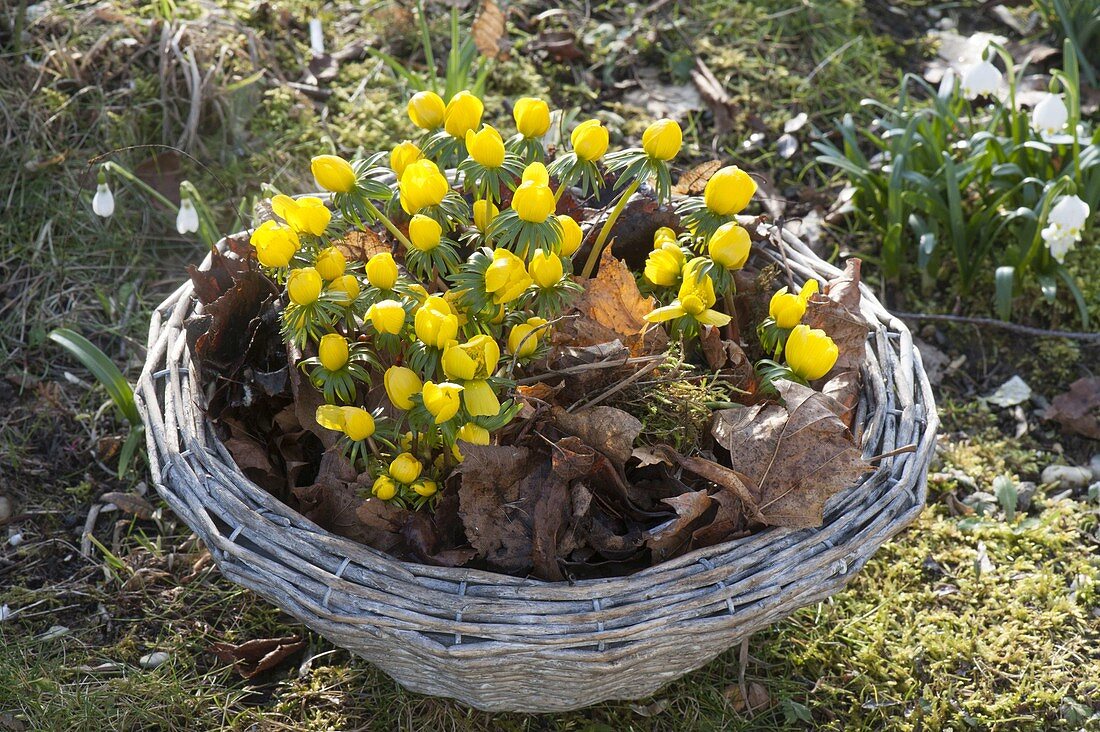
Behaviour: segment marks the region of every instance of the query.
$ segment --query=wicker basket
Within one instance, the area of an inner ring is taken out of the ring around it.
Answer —
[[[328,532],[287,507],[243,475],[205,417],[183,330],[184,319],[200,308],[188,282],[172,294],[152,316],[146,365],[137,387],[138,405],[147,426],[151,470],[159,493],[207,545],[224,576],[259,593],[332,642],[365,657],[411,691],[455,698],[481,710],[539,712],[572,710],[605,700],[642,698],[709,661],[748,635],[840,590],[880,545],[912,521],[923,508],[937,422],[931,389],[909,331],[863,287],[863,315],[872,324],[856,421],[865,457],[912,445],[917,449],[880,460],[875,471],[828,501],[821,528],[797,530],[775,528],[735,541],[702,549],[625,577],[565,583],[530,580],[478,570],[435,567],[404,562]],[[797,281],[840,274],[795,237],[770,226],[769,242],[758,254],[779,263]]]

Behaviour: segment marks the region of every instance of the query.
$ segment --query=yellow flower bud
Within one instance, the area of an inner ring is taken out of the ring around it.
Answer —
[[[392,366],[384,373],[384,386],[391,403],[398,408],[406,411],[412,408],[411,397],[422,390],[422,382],[415,372],[406,367]]]
[[[422,479],[413,483],[411,487],[414,492],[424,497],[429,497],[435,494],[439,488],[435,481],[428,479]]]
[[[486,270],[485,277],[485,286],[486,292],[493,295],[493,303],[500,304],[510,302],[519,297],[531,284],[533,280],[528,273],[521,258],[506,249],[495,249],[493,256],[493,261]]]
[[[400,454],[390,463],[388,471],[390,476],[396,481],[400,483],[407,484],[414,482],[421,474],[423,466],[419,460],[410,453],[406,452]]]
[[[772,297],[769,304],[769,314],[780,328],[789,329],[794,328],[800,321],[806,311],[806,302],[797,295],[788,292],[788,287],[782,287]]]
[[[366,314],[377,332],[387,334],[396,335],[400,333],[404,325],[406,317],[406,311],[400,302],[390,299],[386,299],[372,304],[368,309]]]
[[[432,130],[440,126],[443,122],[446,108],[443,99],[433,91],[423,91],[417,93],[410,99],[407,109],[409,117],[417,127],[427,130]]]
[[[442,366],[446,377],[463,381],[487,378],[495,372],[499,361],[500,353],[499,346],[490,335],[481,334],[473,337],[464,344],[451,343],[445,348],[442,360]]]
[[[365,440],[373,435],[375,431],[375,422],[373,416],[367,411],[359,407],[345,406],[342,409],[344,421],[344,432],[350,440],[355,441]]]
[[[467,150],[471,158],[484,167],[492,169],[498,168],[503,164],[505,157],[505,149],[502,137],[497,130],[489,125],[484,125],[481,130],[475,133],[472,129],[465,132],[465,142]]]
[[[548,186],[530,181],[521,184],[514,193],[511,205],[521,220],[533,223],[543,223],[549,215],[553,214],[556,206],[553,192]]]
[[[251,234],[250,242],[256,249],[257,259],[263,266],[275,268],[287,267],[299,246],[299,237],[290,227],[271,221],[266,221]]]
[[[422,153],[418,146],[411,141],[405,140],[393,148],[390,155],[390,167],[394,172],[398,179],[400,179],[407,166],[422,157]]]
[[[429,296],[427,291],[423,286],[418,283],[408,285],[407,292],[416,303],[416,307],[422,305]]]
[[[340,277],[345,273],[346,265],[346,259],[342,252],[336,247],[329,247],[319,252],[315,260],[314,267],[325,281],[333,281]]]
[[[478,200],[473,203],[473,218],[476,228],[483,233],[487,231],[490,224],[499,213],[499,208],[490,200],[489,199]]]
[[[678,123],[670,119],[665,118],[657,121],[647,127],[643,134],[642,140],[643,148],[650,157],[658,160],[667,161],[672,160],[680,151],[682,144],[682,131]]]
[[[449,183],[433,161],[420,159],[407,165],[399,181],[399,191],[402,208],[410,215],[415,214],[423,208],[439,205],[443,200],[450,189]]]
[[[477,445],[490,445],[490,433],[486,428],[470,422],[466,422],[457,432],[457,440],[471,443]]]
[[[540,99],[529,97],[524,97],[516,101],[513,110],[513,116],[518,130],[525,138],[535,138],[542,137],[548,130],[550,126],[550,111],[547,102]]]
[[[320,198],[312,197],[304,197],[296,200],[288,196],[280,194],[271,199],[272,210],[278,216],[286,221],[291,228],[298,232],[319,236],[324,233],[332,217],[332,213]]]
[[[333,280],[329,285],[328,290],[332,292],[340,292],[344,293],[344,297],[340,298],[337,302],[342,305],[349,305],[360,293],[360,283],[354,274],[346,274]]]
[[[810,328],[803,323],[794,327],[787,339],[784,352],[787,363],[794,373],[807,381],[812,381],[823,377],[832,369],[836,362],[839,354],[837,345],[823,330]]]
[[[736,166],[727,166],[716,172],[708,181],[704,190],[704,201],[708,209],[717,215],[724,216],[738,213],[746,207],[757,189],[757,184],[749,175]]]
[[[318,356],[323,367],[330,371],[337,371],[341,369],[347,364],[349,356],[349,346],[345,337],[335,333],[329,333],[322,337],[318,346]]]
[[[647,257],[643,273],[646,280],[657,286],[668,287],[674,285],[680,277],[685,261],[685,257],[681,248],[674,242],[665,242],[660,248],[652,250]]]
[[[427,410],[435,418],[435,424],[442,424],[453,418],[457,413],[461,405],[460,395],[463,390],[462,385],[446,382],[437,384],[429,380],[424,385],[422,393],[424,405]]]
[[[563,264],[561,258],[551,252],[540,249],[533,254],[529,267],[530,274],[535,283],[541,288],[546,289],[553,288],[559,284],[564,274]]]
[[[317,407],[315,414],[315,420],[320,426],[333,431],[343,432],[345,427],[345,420],[343,408],[336,405],[324,404]]]
[[[420,251],[427,252],[436,248],[440,244],[442,235],[442,227],[436,220],[422,214],[417,214],[412,217],[409,226],[409,238],[414,247]]]
[[[500,403],[491,385],[484,378],[465,382],[462,394],[462,399],[468,413],[472,416],[496,416],[500,410]]]
[[[345,193],[349,192],[355,188],[357,181],[355,172],[350,163],[340,157],[332,155],[322,155],[311,158],[311,170],[318,184],[324,189],[332,192]]]
[[[729,270],[739,270],[746,264],[751,248],[751,243],[748,231],[734,222],[728,222],[721,226],[712,234],[708,244],[708,253],[715,262]]]
[[[532,162],[525,167],[521,177],[521,183],[533,182],[545,186],[549,186],[549,176],[548,171],[544,164],[540,162]]]
[[[579,159],[592,162],[600,159],[606,152],[609,142],[609,133],[599,120],[590,119],[577,126],[571,134],[571,143],[574,151]]]
[[[483,109],[483,102],[467,90],[463,90],[454,95],[446,106],[444,117],[444,127],[447,133],[455,138],[464,139],[467,131],[475,129],[480,125]]]
[[[287,289],[290,300],[297,305],[308,305],[316,301],[321,292],[323,281],[317,270],[311,267],[290,270],[287,282]]]
[[[557,219],[561,227],[560,250],[561,257],[570,257],[580,248],[583,238],[583,232],[580,226],[571,216],[564,214],[559,214]]]
[[[510,332],[508,338],[508,351],[520,358],[526,358],[534,354],[538,347],[540,339],[544,337],[547,329],[541,327],[546,325],[547,320],[539,317],[531,317],[526,322],[515,325]]]
[[[393,479],[387,475],[382,475],[375,480],[372,486],[372,494],[381,500],[386,501],[393,499],[397,492],[397,487]]]
[[[381,252],[372,256],[368,261],[365,267],[367,278],[371,285],[382,290],[391,290],[397,282],[399,271],[393,256],[388,252]]]
[[[653,249],[660,249],[664,243],[668,243],[677,244],[677,236],[675,231],[668,227],[660,227],[654,232],[653,239]]]
[[[427,345],[435,348],[442,349],[452,340],[456,337],[459,325],[458,319],[447,302],[442,297],[434,296],[429,296],[417,311],[414,318],[414,327],[417,338]]]

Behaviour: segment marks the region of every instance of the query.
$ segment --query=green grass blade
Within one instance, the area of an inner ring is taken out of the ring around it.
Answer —
[[[66,328],[58,328],[49,333],[49,338],[82,363],[106,389],[110,397],[123,415],[131,425],[142,425],[141,419],[136,407],[132,388],[115,364],[97,347],[78,333]]]

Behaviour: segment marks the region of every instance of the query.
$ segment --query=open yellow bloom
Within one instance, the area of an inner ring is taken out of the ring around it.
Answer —
[[[316,301],[320,295],[323,284],[322,278],[315,268],[308,267],[291,270],[287,282],[287,289],[290,300],[297,305],[308,305]]]
[[[653,249],[661,249],[663,244],[668,243],[677,244],[677,236],[675,231],[668,227],[660,227],[653,233]]]
[[[444,116],[444,127],[447,133],[453,137],[460,139],[464,139],[468,130],[476,129],[480,123],[484,107],[482,101],[467,90],[463,90],[454,95],[446,106]]]
[[[811,296],[818,291],[818,284],[816,280],[809,280],[803,286],[798,295],[789,293],[787,287],[780,288],[772,297],[769,306],[769,314],[780,328],[787,329],[793,328],[798,324],[805,313],[807,304]]]
[[[318,236],[324,233],[332,217],[332,213],[321,199],[316,197],[304,197],[297,200],[282,194],[278,194],[271,199],[272,211],[297,232],[310,234]]]
[[[685,261],[685,256],[681,248],[674,241],[664,243],[660,248],[656,248],[648,254],[643,274],[646,279],[651,283],[658,286],[668,287],[674,285],[680,277]]]
[[[464,381],[487,378],[495,372],[500,358],[500,347],[490,335],[481,334],[469,339],[464,345],[453,342],[446,347],[442,359],[442,365],[444,372],[448,378]]]
[[[366,410],[359,407],[345,406],[342,407],[344,427],[343,431],[350,440],[357,441],[367,439],[374,434],[376,425],[373,416]]]
[[[702,272],[702,266],[707,262],[706,258],[698,257],[686,263],[683,269],[683,280],[676,299],[669,305],[656,309],[645,316],[645,320],[652,323],[661,322],[688,315],[703,325],[724,326],[730,322],[731,316],[712,309],[716,299],[712,281],[709,276]]]
[[[388,475],[380,475],[374,482],[372,486],[372,494],[381,500],[386,501],[391,500],[397,494],[397,486],[394,480]]]
[[[340,292],[344,293],[344,297],[340,298],[337,302],[342,305],[349,305],[360,293],[360,286],[359,281],[354,274],[346,274],[333,280],[328,286],[328,290],[332,292]]]
[[[485,286],[486,292],[493,295],[493,303],[498,304],[510,302],[519,297],[533,281],[527,271],[521,258],[506,249],[495,249],[493,256],[493,261],[485,272]]]
[[[328,404],[324,404],[317,407],[315,411],[315,420],[320,426],[333,431],[343,432],[345,427],[345,421],[343,408],[337,405]]]
[[[577,126],[573,131],[570,138],[573,149],[579,159],[592,162],[601,158],[606,152],[609,142],[609,133],[599,120],[590,119]]]
[[[542,327],[548,323],[546,319],[538,317],[530,317],[526,322],[515,325],[509,333],[507,344],[509,352],[520,358],[530,357],[537,349],[540,341],[545,335],[548,330]]]
[[[517,100],[513,109],[513,116],[518,130],[525,138],[535,138],[543,136],[548,130],[550,126],[550,111],[547,102],[540,99],[529,97],[525,97]]]
[[[527,165],[524,170],[521,177],[521,183],[533,182],[545,186],[549,186],[549,176],[548,171],[544,164],[536,161]]]
[[[784,353],[788,365],[794,373],[807,381],[813,381],[826,375],[836,363],[839,352],[835,343],[822,329],[812,329],[804,324],[799,324],[792,329],[785,346]]]
[[[350,163],[336,155],[322,155],[311,158],[311,170],[318,184],[326,190],[339,193],[347,193],[354,189],[357,181],[355,172]]]
[[[476,228],[483,233],[487,231],[490,224],[499,213],[498,207],[490,200],[486,199],[478,200],[473,203],[473,218]]]
[[[729,270],[739,270],[746,264],[751,248],[751,243],[748,231],[734,222],[728,222],[718,228],[711,236],[708,242],[708,253],[715,262]]]
[[[425,159],[419,159],[407,165],[399,181],[399,191],[402,208],[411,216],[426,207],[439,205],[443,200],[450,189],[449,183],[433,161]]]
[[[424,405],[427,410],[434,418],[435,424],[442,424],[453,418],[457,414],[461,404],[460,394],[463,390],[462,386],[454,383],[444,382],[437,384],[430,381],[424,383],[422,392]]]
[[[468,153],[475,161],[486,168],[494,169],[499,167],[503,164],[505,157],[505,149],[502,137],[496,129],[486,124],[480,131],[475,132],[471,129],[465,133],[465,142]]]
[[[672,160],[680,151],[682,144],[682,131],[678,123],[670,119],[665,118],[652,123],[644,132],[642,138],[643,149],[652,158],[664,161]]]
[[[551,252],[540,249],[533,254],[529,269],[530,274],[535,283],[541,288],[546,289],[553,288],[559,284],[564,274],[564,268],[561,258]]]
[[[330,371],[337,371],[341,369],[347,364],[349,356],[348,342],[344,336],[334,333],[328,333],[321,338],[318,347],[318,357],[323,367]]]
[[[521,183],[514,193],[511,205],[521,220],[533,223],[542,223],[555,211],[556,203],[553,193],[549,186],[531,181]]]
[[[413,95],[408,104],[407,111],[412,122],[421,129],[432,130],[440,126],[444,121],[446,105],[439,95],[431,91],[422,91]]]
[[[342,252],[336,247],[328,247],[318,253],[314,263],[315,268],[325,281],[332,281],[344,275],[346,267],[346,259]]]
[[[384,290],[391,290],[396,283],[399,275],[398,267],[391,253],[387,252],[381,252],[372,256],[366,264],[365,269],[368,281],[375,287]]]
[[[427,252],[432,250],[440,245],[442,234],[442,228],[440,224],[430,217],[420,214],[415,214],[409,222],[409,238],[414,247],[420,251]]]
[[[390,167],[394,172],[399,180],[407,166],[422,157],[422,152],[416,144],[407,140],[400,143],[392,149],[390,156]]]
[[[390,464],[388,470],[390,476],[395,480],[401,483],[408,484],[416,481],[422,472],[423,466],[421,462],[411,453],[406,452],[398,455]]]
[[[263,265],[267,267],[279,268],[288,266],[300,243],[299,237],[292,228],[273,221],[266,221],[253,232],[250,238],[251,244],[256,248],[257,260]]]
[[[417,374],[408,367],[392,366],[384,373],[384,387],[391,402],[396,407],[406,411],[412,408],[411,396],[421,392],[423,385]]]
[[[561,214],[556,217],[561,226],[560,249],[561,256],[566,257],[570,257],[580,248],[583,238],[583,231],[577,222],[570,216],[566,214]]]
[[[716,214],[724,216],[738,213],[746,207],[757,189],[757,184],[748,174],[736,166],[726,166],[715,173],[708,181],[704,190],[704,200],[706,207]]]
[[[368,309],[366,314],[377,332],[394,335],[399,334],[404,326],[406,315],[404,308],[400,302],[390,299],[386,299],[372,304]]]
[[[456,337],[459,325],[458,318],[453,312],[450,306],[442,297],[434,296],[429,296],[416,312],[414,319],[414,327],[417,338],[427,345],[441,350]]]

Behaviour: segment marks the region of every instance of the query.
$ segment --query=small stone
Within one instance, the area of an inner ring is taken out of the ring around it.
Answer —
[[[1085,488],[1092,480],[1092,472],[1089,468],[1061,465],[1050,465],[1042,471],[1041,478],[1042,483],[1052,483],[1066,489],[1074,489]]]
[[[139,660],[139,666],[144,669],[149,670],[155,669],[167,662],[170,658],[169,653],[158,651],[142,656]]]
[[[12,516],[12,503],[10,499],[5,496],[0,496],[0,523],[6,522]]]
[[[1034,482],[1028,481],[1024,481],[1017,484],[1017,503],[1018,509],[1022,512],[1026,512],[1030,510],[1033,499],[1037,491],[1037,486]]]
[[[13,547],[17,547],[23,542],[24,538],[23,534],[21,532],[17,532],[10,535],[8,540],[8,544]]]
[[[1092,474],[1093,480],[1100,481],[1100,453],[1092,456],[1089,464],[1089,468]]]
[[[1018,375],[1014,375],[991,394],[985,398],[985,402],[1004,408],[1012,407],[1028,401],[1032,395],[1032,391],[1029,385]]]

